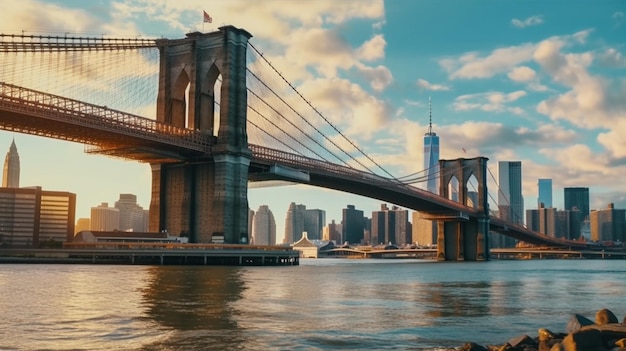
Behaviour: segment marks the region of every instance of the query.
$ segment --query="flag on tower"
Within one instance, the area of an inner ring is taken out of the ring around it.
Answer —
[[[205,11],[203,11],[203,22],[213,23],[212,22],[212,17]]]

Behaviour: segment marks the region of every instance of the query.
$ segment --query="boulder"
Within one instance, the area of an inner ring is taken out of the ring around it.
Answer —
[[[459,351],[490,351],[485,347],[480,345],[472,342],[468,342],[470,343],[465,343],[462,347],[457,350]]]
[[[626,338],[626,324],[620,323],[610,323],[612,324],[596,325],[596,324],[588,326],[582,327],[580,331],[589,330],[595,330],[599,331],[603,342],[607,347],[612,347],[615,341],[621,339]]]
[[[602,325],[614,323],[619,323],[617,318],[614,313],[607,309],[602,309],[597,312],[596,311],[595,323],[599,325]]]
[[[577,331],[581,329],[582,327],[595,324],[594,323],[594,322],[587,318],[583,316],[578,314],[575,314],[570,317],[570,319],[567,324],[566,329],[566,333],[569,334]]]
[[[570,334],[563,339],[562,344],[564,351],[605,351],[606,349],[603,345],[602,336],[600,331],[595,329],[589,329],[585,330],[580,330]]]
[[[507,344],[514,348],[519,348],[522,346],[531,346],[535,347],[538,345],[536,341],[527,335],[524,335],[526,334],[515,337],[514,337],[508,340]]]

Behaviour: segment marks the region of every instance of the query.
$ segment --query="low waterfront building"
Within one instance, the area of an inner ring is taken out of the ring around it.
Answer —
[[[317,240],[309,240],[307,232],[303,232],[301,239],[292,245],[292,249],[300,252],[300,257],[307,258],[318,258],[319,251],[334,246],[333,241]]]
[[[170,242],[177,242],[186,243],[188,238],[169,235],[167,232],[143,232],[121,231],[94,231],[84,230],[77,233],[73,242],[80,243],[116,242],[161,242],[165,243]]]

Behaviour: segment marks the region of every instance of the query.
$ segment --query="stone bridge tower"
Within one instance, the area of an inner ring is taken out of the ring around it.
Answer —
[[[445,221],[441,220],[437,222],[438,233],[438,260],[489,260],[489,254],[488,236],[489,230],[489,212],[487,182],[487,158],[483,157],[469,159],[439,160],[440,174],[440,195],[475,209],[479,213],[474,217]],[[467,185],[473,177],[477,181],[477,190],[470,193]]]
[[[208,243],[213,242],[248,243],[247,221],[248,211],[247,192],[248,170],[251,154],[248,145],[246,127],[247,95],[246,74],[246,56],[249,33],[233,26],[222,26],[217,32],[187,34],[186,38],[174,40],[157,40],[160,56],[159,88],[157,102],[157,122],[204,132],[213,136],[211,150],[207,150],[206,157],[177,163],[152,163],[152,197],[150,207],[150,231],[167,231],[173,235],[188,235],[190,242]],[[217,111],[216,95],[219,99],[219,115]]]

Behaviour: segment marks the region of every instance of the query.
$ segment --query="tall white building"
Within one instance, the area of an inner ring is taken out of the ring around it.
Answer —
[[[20,168],[20,161],[19,156],[16,145],[14,139],[11,144],[10,148],[6,155],[4,164],[3,171],[2,187],[13,188],[19,188]]]
[[[91,207],[90,230],[93,231],[110,231],[119,230],[119,209],[113,207],[109,207],[107,202],[103,202],[102,204],[96,207]]]
[[[436,133],[433,132],[432,127],[432,115],[431,102],[429,97],[429,127],[428,131],[424,136],[424,170],[426,170],[427,183],[426,184],[426,190],[432,193],[439,194],[438,184],[439,176],[439,138]]]
[[[141,206],[137,204],[137,197],[133,194],[120,194],[118,202],[116,200],[114,207],[119,210],[119,224],[117,229],[122,231],[145,232],[149,228],[145,227],[144,218],[144,210]]]
[[[255,245],[276,245],[276,223],[272,212],[267,205],[261,205],[254,215],[252,227],[252,243]]]
[[[428,131],[424,136],[424,169],[426,173],[427,180],[426,185],[426,190],[435,194],[439,194],[439,156],[440,158],[439,150],[440,146],[439,142],[439,138],[436,133],[432,131],[432,114],[431,101],[429,97],[429,127]],[[436,223],[430,220],[422,219],[419,213],[413,215],[415,227],[411,240],[415,242],[419,240],[419,242],[432,244],[433,241],[436,242],[437,228]]]
[[[286,216],[285,221],[285,232],[284,239],[283,243],[287,244],[291,244],[299,240],[300,240],[305,229],[304,224],[304,213],[307,208],[303,205],[296,205],[293,201],[289,206]]]

